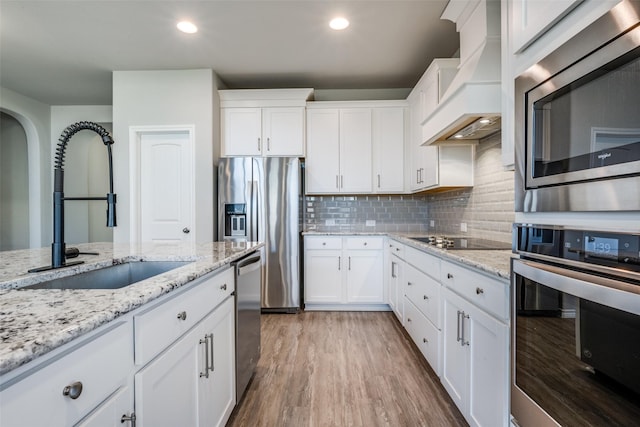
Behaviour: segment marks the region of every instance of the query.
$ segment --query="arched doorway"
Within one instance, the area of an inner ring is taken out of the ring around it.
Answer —
[[[4,112],[0,112],[0,251],[19,249],[25,249],[30,247],[29,200],[29,170],[27,136],[24,128],[16,118]]]

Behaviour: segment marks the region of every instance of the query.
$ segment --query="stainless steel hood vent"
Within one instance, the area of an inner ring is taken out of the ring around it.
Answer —
[[[451,0],[440,17],[455,22],[460,33],[460,64],[457,73],[441,98],[438,106],[431,115],[426,118],[422,124],[423,145],[438,144],[449,144],[453,141],[467,140],[478,140],[498,131],[500,127],[501,101],[500,1],[483,0],[464,2]]]

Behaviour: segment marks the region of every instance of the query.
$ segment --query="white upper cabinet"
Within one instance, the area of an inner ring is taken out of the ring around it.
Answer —
[[[307,111],[307,155],[305,167],[306,175],[306,193],[334,193],[339,192],[340,158],[340,115],[338,109],[314,109]]]
[[[511,19],[513,24],[511,36],[512,38],[511,49],[512,53],[519,53],[557,22],[583,0],[512,0]]]
[[[404,148],[405,108],[391,107],[393,108],[379,108],[373,109],[373,131],[372,135],[373,141],[373,164],[374,192],[383,193],[395,193],[404,191]]]
[[[341,171],[339,179],[340,183],[340,192],[353,193],[368,193],[372,191],[372,147],[371,140],[372,130],[371,109],[340,109],[340,157]]]
[[[233,156],[264,156],[303,157],[305,153],[305,109],[306,101],[312,94],[312,89],[279,89],[265,90],[225,90],[219,91],[221,102],[221,155],[226,157]]]
[[[304,107],[298,107],[286,108],[221,108],[222,147],[224,156],[304,156]]]
[[[403,101],[346,101],[342,102],[319,102],[309,103],[307,110],[306,194],[361,194],[403,192],[404,186],[404,111],[407,103]]]

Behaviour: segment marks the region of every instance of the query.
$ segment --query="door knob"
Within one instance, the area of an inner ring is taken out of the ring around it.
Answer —
[[[182,231],[185,235],[186,234],[190,233],[190,229],[187,227],[186,227],[182,229]]]

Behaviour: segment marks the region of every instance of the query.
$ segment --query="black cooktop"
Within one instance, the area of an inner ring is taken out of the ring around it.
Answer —
[[[430,236],[426,237],[413,237],[412,239],[438,248],[456,250],[508,250],[512,249],[511,243],[502,242],[478,238],[457,237],[435,236]]]

